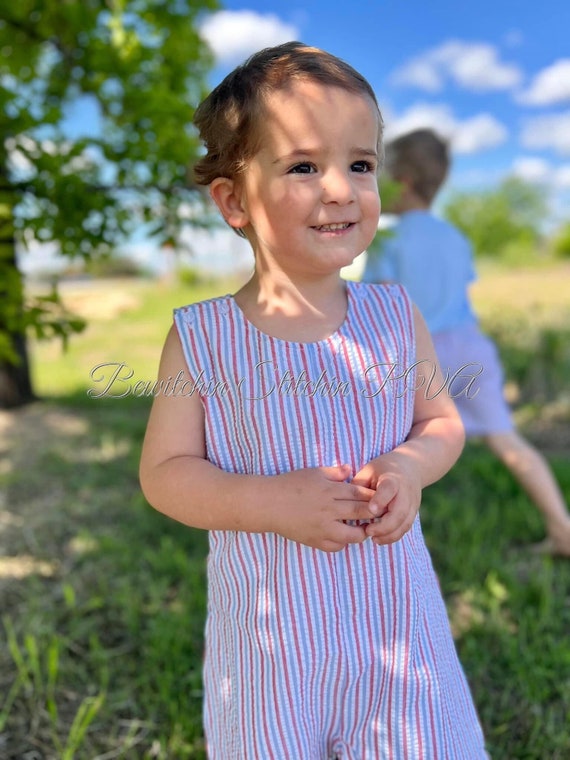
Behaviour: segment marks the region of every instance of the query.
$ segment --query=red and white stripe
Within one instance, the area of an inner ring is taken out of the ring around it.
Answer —
[[[422,535],[419,517],[410,532],[398,543],[381,548],[368,541],[330,555],[275,535],[220,531],[210,533],[208,609],[204,671],[204,717],[209,759],[214,760],[323,760],[334,757],[346,760],[475,760],[486,758],[482,733],[454,647],[440,590]],[[401,373],[415,362],[412,310],[409,299],[402,287],[347,283],[349,306],[345,323],[330,338],[312,343],[295,343],[269,337],[247,321],[230,295],[175,310],[175,318],[191,377],[203,376],[225,384],[228,393],[202,394],[206,415],[207,457],[219,467],[232,472],[271,475],[300,468],[350,463],[355,474],[366,462],[404,442],[412,424],[413,392],[404,392],[403,381],[385,379],[394,362]],[[347,395],[295,395],[276,388],[286,372],[316,380],[324,369],[329,378],[350,382]],[[371,395],[371,366],[386,365],[375,373],[383,391]]]

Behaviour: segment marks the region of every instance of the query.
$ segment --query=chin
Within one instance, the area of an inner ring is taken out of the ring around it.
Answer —
[[[357,252],[352,251],[343,255],[339,255],[337,261],[337,266],[341,268],[351,266],[357,257],[360,255],[361,251]]]

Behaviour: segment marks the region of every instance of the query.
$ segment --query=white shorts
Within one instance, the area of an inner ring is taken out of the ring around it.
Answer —
[[[461,417],[468,437],[481,436],[512,431],[514,427],[510,410],[503,393],[504,377],[497,349],[493,341],[482,333],[476,324],[470,324],[452,330],[436,333],[432,337],[444,378],[448,378],[448,391],[456,405]]]

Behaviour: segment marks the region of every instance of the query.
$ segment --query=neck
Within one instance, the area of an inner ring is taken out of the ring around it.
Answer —
[[[397,208],[396,213],[400,214],[411,211],[427,211],[430,209],[430,205],[423,201],[413,201],[404,202],[400,203]]]
[[[294,282],[282,272],[277,278],[273,272],[270,278],[257,269],[253,276],[235,295],[235,301],[250,321],[262,331],[279,338],[297,341],[314,341],[323,339],[335,332],[345,319],[347,306],[346,285],[338,273],[329,276]]]
[[[325,276],[307,277],[296,276],[292,278],[285,272],[265,271],[258,267],[248,284],[251,293],[257,293],[260,298],[276,304],[292,301],[300,304],[304,304],[309,311],[329,302],[332,297],[338,296],[344,293],[345,287],[339,272],[335,272]]]
[[[417,194],[407,183],[403,183],[401,193],[396,202],[393,209],[394,213],[401,214],[409,211],[420,210],[429,210],[431,204],[426,201]]]

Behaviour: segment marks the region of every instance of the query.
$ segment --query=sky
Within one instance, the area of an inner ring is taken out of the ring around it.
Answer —
[[[210,15],[201,22],[201,32],[215,54],[217,63],[210,80],[215,86],[235,65],[260,48],[295,39],[322,48],[346,60],[366,77],[376,92],[385,121],[387,139],[417,127],[431,126],[450,140],[454,165],[446,191],[490,187],[511,173],[550,188],[553,213],[558,218],[570,218],[570,2],[566,0],[480,0],[468,3],[449,0],[380,0],[368,2],[340,2],[336,0],[226,0],[223,10]]]
[[[202,17],[199,30],[215,55],[216,64],[209,78],[213,88],[232,68],[258,49],[295,39],[324,49],[346,60],[368,79],[375,91],[383,113],[387,139],[414,128],[430,126],[450,140],[453,162],[450,178],[439,198],[440,205],[453,191],[478,190],[496,186],[504,177],[515,174],[544,188],[551,213],[549,223],[553,228],[570,217],[570,0],[480,0],[471,3],[454,0],[371,0],[367,3],[335,0],[226,0],[223,9]],[[233,261],[248,255],[236,236],[219,235],[215,241],[205,240],[194,231],[192,249],[207,252],[209,261],[219,261],[209,252],[231,249],[228,255]],[[89,120],[93,115],[83,107],[69,116],[72,130],[74,117]],[[147,255],[153,258],[152,245],[147,244]],[[144,248],[138,240],[138,252]]]

